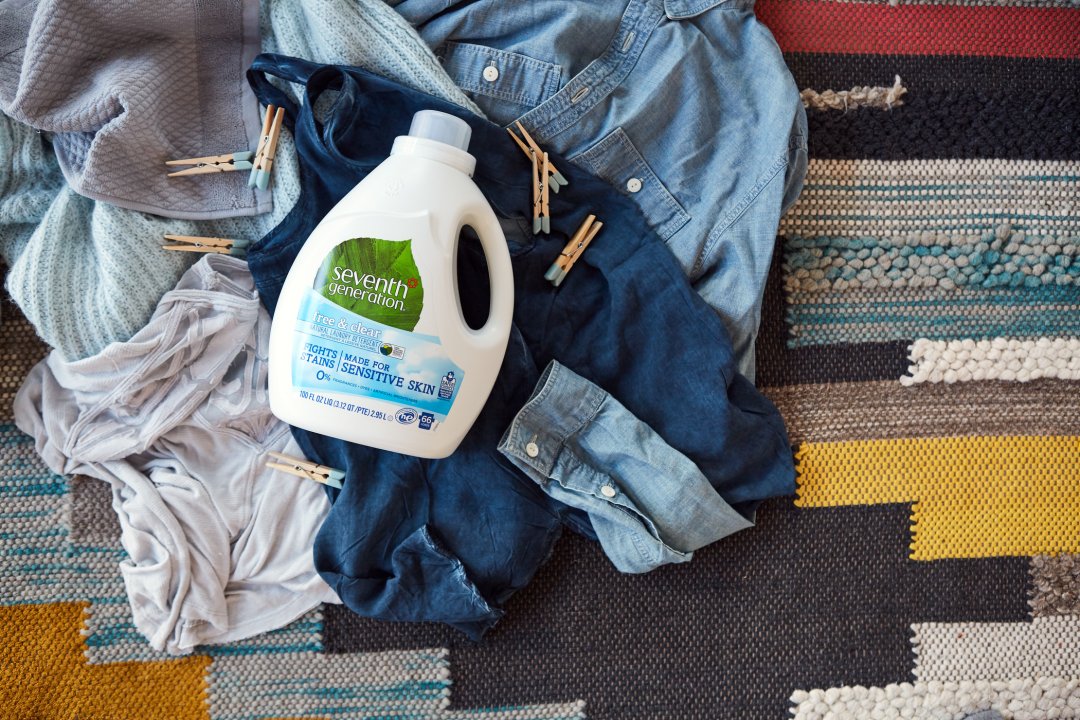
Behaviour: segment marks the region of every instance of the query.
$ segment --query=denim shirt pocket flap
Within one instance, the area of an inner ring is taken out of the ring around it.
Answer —
[[[666,16],[672,20],[680,20],[692,18],[716,7],[725,4],[730,0],[664,0],[664,7]]]
[[[613,185],[617,190],[637,203],[650,227],[660,235],[665,241],[690,220],[690,216],[654,173],[621,127],[616,129],[584,152],[570,158],[571,162],[583,167]]]
[[[446,43],[442,57],[445,70],[464,91],[534,107],[540,104],[558,92],[562,70],[561,66],[539,60],[520,54],[479,45],[451,41]]]

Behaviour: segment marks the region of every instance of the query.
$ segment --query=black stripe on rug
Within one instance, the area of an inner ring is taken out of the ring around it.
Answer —
[[[904,80],[908,90],[901,106],[892,109],[860,108],[849,110],[807,110],[809,156],[818,159],[869,159],[892,160],[912,159],[995,158],[1045,160],[1080,160],[1080,93],[1059,91],[1013,95],[980,93],[967,90],[926,90],[916,80]]]
[[[772,387],[811,383],[846,382],[862,382],[878,380],[898,380],[908,369],[907,349],[911,342],[906,340],[876,343],[847,343],[789,348],[784,341],[773,343],[760,337],[757,344],[757,368],[756,383],[758,387]]]
[[[908,505],[858,506],[803,510],[784,499],[763,504],[756,527],[699,551],[691,562],[636,576],[617,573],[597,546],[576,536],[565,536],[533,582],[509,601],[506,616],[480,645],[439,626],[381,623],[361,618],[340,607],[326,608],[324,647],[334,653],[450,646],[454,680],[453,701],[455,708],[585,699],[589,719],[775,720],[786,716],[792,690],[862,684],[871,687],[912,679],[911,622],[1021,621],[1027,618],[1028,561],[1024,558],[957,559],[920,562],[908,559],[910,509]]]
[[[1075,94],[1080,92],[1080,60],[1033,58],[997,58],[965,56],[873,55],[802,53],[785,53],[785,58],[799,89],[843,91],[858,86],[891,86],[898,74],[906,87],[923,91],[943,90],[1002,95],[1011,98],[1015,106],[1022,106],[1032,94]]]

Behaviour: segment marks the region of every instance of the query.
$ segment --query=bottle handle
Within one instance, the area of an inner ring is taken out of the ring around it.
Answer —
[[[512,322],[514,301],[513,272],[504,233],[494,213],[481,197],[480,204],[475,204],[464,212],[460,220],[459,228],[468,225],[474,229],[479,239],[486,258],[490,283],[490,293],[488,317],[484,325],[478,329],[468,329],[473,342],[481,351],[496,348],[505,343],[505,330]]]

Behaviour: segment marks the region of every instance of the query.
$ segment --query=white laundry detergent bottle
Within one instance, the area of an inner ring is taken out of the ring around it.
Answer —
[[[445,458],[459,446],[489,395],[505,354],[513,311],[513,277],[508,249],[497,218],[471,177],[477,160],[467,151],[472,129],[453,115],[427,110],[415,113],[408,136],[397,136],[390,155],[329,212],[303,245],[284,282],[272,324],[269,354],[269,396],[272,413],[291,425],[360,444],[424,458]],[[483,282],[484,278],[457,277],[457,246],[462,227],[470,226],[478,236],[486,256],[490,285],[490,307],[485,326],[471,329],[461,313],[459,284]]]

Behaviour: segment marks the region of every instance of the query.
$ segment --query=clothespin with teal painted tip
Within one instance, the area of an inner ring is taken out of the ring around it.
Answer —
[[[268,105],[263,118],[263,123],[255,153],[256,163],[260,160],[263,154],[266,144],[269,139],[269,135],[272,122],[274,107],[273,105]],[[253,188],[257,186],[258,172],[253,165],[248,181],[248,186]]]
[[[533,231],[534,235],[539,233],[542,228],[541,212],[542,206],[542,191],[540,185],[540,180],[538,159],[536,155],[530,153],[531,165],[531,183],[532,201]]]
[[[174,251],[221,254],[226,254],[243,258],[250,243],[246,240],[237,240],[225,238],[173,235],[164,235],[164,238],[180,244],[168,245],[161,245],[163,249]]]
[[[235,171],[249,169],[253,167],[251,160],[254,154],[248,151],[211,156],[165,161],[167,166],[191,165],[195,167],[168,173],[168,177],[185,176]]]
[[[516,121],[516,125],[524,137],[525,141],[518,137],[511,128],[505,128],[518,146],[527,157],[535,155],[538,159],[542,157],[544,153],[524,128],[520,121]],[[546,182],[554,192],[559,193],[560,187],[568,185],[568,181],[564,175],[555,168],[554,164],[549,163],[548,171],[543,176]]]
[[[345,476],[343,471],[296,458],[281,453],[270,451],[269,455],[281,462],[267,462],[266,467],[309,479],[340,490]]]
[[[595,237],[603,226],[602,222],[596,220],[596,216],[591,213],[573,235],[560,254],[545,273],[545,278],[555,286],[560,286],[577,260]]]
[[[248,182],[248,187],[257,187],[261,189],[268,189],[271,171],[284,114],[284,108],[269,105],[264,116],[262,132],[257,148]]]
[[[533,233],[537,234],[541,232],[550,233],[550,224],[549,185],[544,183],[542,179],[547,173],[549,165],[549,159],[547,153],[543,154],[542,160],[535,154],[530,153],[531,164],[532,168],[531,177],[532,197]]]
[[[550,164],[548,152],[544,152],[542,165],[541,165],[539,182],[541,195],[541,207],[540,211],[541,223],[541,229],[546,234],[550,234],[550,210],[549,197],[550,184],[543,180],[549,177]]]

